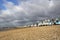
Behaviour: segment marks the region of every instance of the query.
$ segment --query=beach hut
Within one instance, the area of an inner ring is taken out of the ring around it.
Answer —
[[[38,27],[43,26],[43,22],[39,22],[38,25]]]
[[[58,20],[56,20],[55,23],[55,25],[60,25],[60,21]]]

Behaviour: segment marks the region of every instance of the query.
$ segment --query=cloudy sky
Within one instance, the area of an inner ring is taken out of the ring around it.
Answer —
[[[0,0],[0,27],[4,27],[8,26],[6,27],[15,26],[20,26],[30,24],[38,21],[38,20],[51,18],[54,17],[60,17],[60,0]]]

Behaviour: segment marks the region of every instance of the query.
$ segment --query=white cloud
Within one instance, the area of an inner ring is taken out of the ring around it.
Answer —
[[[53,1],[50,1],[49,3],[49,7],[52,7],[54,5]]]

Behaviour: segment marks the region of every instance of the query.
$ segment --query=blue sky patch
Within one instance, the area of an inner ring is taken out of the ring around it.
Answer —
[[[18,5],[18,1],[16,0],[7,0],[8,2],[12,2],[16,5]]]
[[[3,9],[1,10],[6,10],[5,6],[2,4],[4,4],[4,0],[0,0],[0,10]],[[6,0],[9,2],[13,2],[15,4],[13,5],[18,5],[18,1],[16,0]]]

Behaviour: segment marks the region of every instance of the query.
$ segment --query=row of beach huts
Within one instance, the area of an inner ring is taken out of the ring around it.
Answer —
[[[46,26],[58,25],[60,25],[60,21],[57,17],[56,19],[47,19],[46,21],[46,19],[42,21],[40,21],[36,23],[30,25],[26,25],[23,27],[35,27]]]

